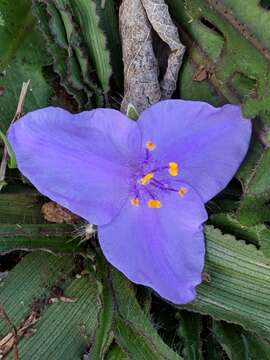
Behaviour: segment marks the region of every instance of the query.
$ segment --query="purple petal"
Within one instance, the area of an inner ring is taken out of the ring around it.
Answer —
[[[121,271],[133,282],[151,287],[161,296],[174,303],[183,304],[192,301],[196,295],[195,288],[201,281],[201,274],[204,262],[204,240],[202,224],[206,219],[207,215],[199,195],[189,186],[185,185],[189,192],[182,198],[176,193],[162,193],[162,207],[158,209],[148,208],[143,202],[139,207],[133,206],[128,202],[111,224],[99,227],[99,240],[103,251],[109,262]]]
[[[75,115],[59,108],[50,107],[29,113],[14,124],[9,130],[8,137],[16,156],[19,169],[37,188],[42,193],[66,208],[95,224],[104,224],[109,222],[119,211],[123,205],[128,195],[130,185],[128,180],[132,165],[137,159],[140,149],[140,135],[136,123],[131,121],[119,112],[107,109],[100,109],[92,111],[88,111]]]
[[[160,159],[165,163],[172,162],[178,162],[180,170],[180,179],[192,185],[200,194],[205,203],[224,188],[234,175],[247,152],[251,134],[251,122],[241,116],[240,106],[226,105],[220,108],[215,108],[208,104],[202,102],[175,100],[167,100],[156,104],[143,112],[138,121],[143,137],[143,145],[150,140],[157,145],[153,153],[153,157]]]

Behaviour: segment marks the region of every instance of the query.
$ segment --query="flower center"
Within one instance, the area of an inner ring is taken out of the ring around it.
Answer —
[[[184,197],[188,191],[186,187],[182,186],[179,188],[176,184],[180,181],[176,179],[180,175],[179,163],[172,161],[166,164],[158,163],[152,159],[152,154],[150,153],[156,149],[156,145],[151,141],[147,141],[145,145],[145,156],[141,168],[140,174],[136,176],[136,179],[132,189],[133,195],[130,200],[131,205],[138,207],[144,202],[149,208],[158,209],[162,207],[162,197],[163,193],[168,193],[172,192],[176,194],[180,197]]]

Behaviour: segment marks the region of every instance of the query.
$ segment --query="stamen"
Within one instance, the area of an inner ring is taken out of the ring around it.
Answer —
[[[148,173],[140,179],[141,186],[142,185],[147,185],[151,180],[154,176],[154,173],[152,172],[150,172]]]
[[[173,176],[177,176],[178,174],[178,164],[175,162],[171,162],[167,165],[169,165],[169,169],[168,170],[170,175]]]
[[[154,178],[153,177],[151,184],[151,185],[159,187],[161,189],[166,189],[167,187],[161,182]]]
[[[161,208],[162,205],[160,201],[155,199],[152,199],[148,200],[147,204],[149,208]]]
[[[187,188],[183,187],[180,187],[179,191],[178,189],[178,193],[180,197],[184,197],[188,191]]]
[[[153,151],[156,147],[156,146],[153,142],[149,141],[147,142],[146,142],[145,146],[149,151]]]
[[[138,208],[139,204],[139,199],[134,197],[135,198],[131,198],[130,201],[130,202],[133,206],[137,206]]]

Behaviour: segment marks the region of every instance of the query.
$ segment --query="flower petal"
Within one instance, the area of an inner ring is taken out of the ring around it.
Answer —
[[[152,153],[154,158],[161,159],[165,163],[178,162],[180,171],[180,179],[189,183],[199,192],[205,203],[224,188],[234,175],[247,152],[251,134],[251,122],[241,116],[241,108],[234,105],[226,105],[220,108],[215,108],[206,103],[193,101],[170,100],[157,103],[143,112],[138,121],[142,134],[144,144],[150,141],[155,144],[155,149]]]
[[[143,203],[138,206],[133,206],[128,202],[117,217],[109,224],[99,227],[99,241],[105,255],[109,262],[121,271],[133,282],[151,287],[161,296],[174,303],[183,304],[192,301],[196,295],[195,288],[201,281],[201,274],[204,263],[204,240],[202,224],[206,219],[207,215],[199,195],[189,185],[183,184],[187,191],[186,195],[181,197],[176,193],[162,194],[162,208],[149,208]]]
[[[50,107],[29,113],[11,126],[9,130],[8,137],[16,156],[19,169],[35,186],[42,193],[58,203],[91,222],[97,224],[104,224],[109,222],[119,211],[123,205],[128,195],[129,189],[128,177],[132,163],[136,162],[140,149],[140,135],[137,125],[119,112],[111,109],[99,109],[92,111],[88,111],[73,115],[63,109]]]

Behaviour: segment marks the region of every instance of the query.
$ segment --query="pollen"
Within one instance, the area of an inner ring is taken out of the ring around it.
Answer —
[[[130,201],[130,203],[134,206],[138,207],[139,205],[139,199],[134,197],[135,198],[131,198]]]
[[[153,151],[156,147],[156,146],[153,142],[149,141],[148,142],[147,141],[145,145],[146,147],[149,151]]]
[[[178,193],[180,197],[184,197],[188,191],[187,188],[183,187],[180,187],[179,191],[178,189]]]
[[[173,176],[177,176],[178,174],[178,164],[175,162],[170,162],[169,164],[169,168],[168,170],[170,175]]]
[[[154,173],[152,172],[150,172],[148,173],[140,179],[141,186],[142,185],[147,185],[151,180],[154,176]]]
[[[160,201],[155,199],[152,199],[148,200],[147,204],[149,208],[161,208],[162,205]]]

